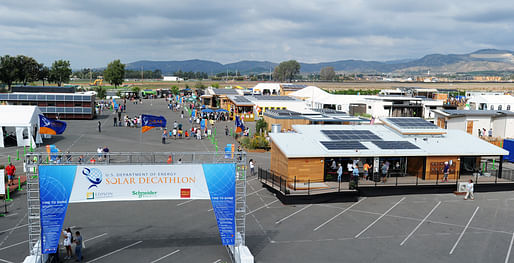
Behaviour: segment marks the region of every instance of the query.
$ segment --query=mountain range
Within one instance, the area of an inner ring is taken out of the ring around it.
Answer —
[[[484,49],[466,54],[432,54],[416,59],[402,59],[391,61],[339,60],[341,61],[314,63],[300,63],[301,67],[301,73],[318,73],[323,67],[332,66],[336,72],[346,73],[398,73],[421,72],[447,73],[485,71],[514,71],[514,55],[513,51],[492,49]],[[229,71],[232,72],[238,71],[242,74],[256,74],[268,72],[279,64],[267,61],[250,61],[246,60],[227,64],[212,61],[193,59],[194,60],[176,61],[151,61],[145,60],[133,62],[126,65],[126,69],[133,70],[161,70],[163,74],[168,75],[180,70],[186,72],[190,71],[197,72],[205,72],[209,74],[215,74]]]

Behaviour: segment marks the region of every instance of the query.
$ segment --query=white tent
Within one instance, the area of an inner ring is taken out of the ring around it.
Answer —
[[[35,149],[37,143],[42,143],[42,139],[39,133],[39,114],[42,114],[41,110],[36,106],[1,105],[0,106],[0,147],[4,148],[4,137],[8,134],[15,135],[18,146],[28,146],[32,145]],[[8,132],[5,136],[3,132]]]
[[[290,96],[305,100],[312,100],[314,97],[314,101],[317,98],[326,96],[330,94],[323,90],[315,86],[307,86],[307,87],[291,93],[288,95]]]

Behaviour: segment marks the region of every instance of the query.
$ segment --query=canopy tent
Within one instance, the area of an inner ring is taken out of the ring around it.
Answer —
[[[228,110],[224,109],[217,109],[216,112],[230,112]]]
[[[17,146],[31,146],[36,147],[36,143],[42,143],[42,138],[39,132],[39,115],[43,113],[41,111],[37,106],[5,105],[0,105],[0,128],[0,147],[5,147],[4,140],[7,136],[12,136],[16,138]]]
[[[204,109],[200,110],[204,113],[208,112],[207,113],[215,112],[211,109],[205,108],[207,109]]]

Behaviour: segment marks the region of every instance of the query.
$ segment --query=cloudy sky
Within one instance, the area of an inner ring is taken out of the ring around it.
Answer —
[[[8,0],[0,2],[0,55],[9,54],[13,55],[22,54],[34,57],[39,61],[48,64],[57,59],[70,60],[73,68],[105,66],[109,61],[120,59],[125,63],[141,60],[173,60],[204,59],[227,63],[243,60],[264,60],[279,62],[288,59],[295,59],[302,62],[316,62],[348,59],[385,60],[420,57],[432,53],[467,53],[483,48],[514,49],[514,4],[509,0],[440,0],[422,1],[400,0],[318,0],[314,1],[294,0],[264,0],[260,1],[242,0],[204,1],[198,0],[172,1],[110,0],[75,1],[58,0]]]

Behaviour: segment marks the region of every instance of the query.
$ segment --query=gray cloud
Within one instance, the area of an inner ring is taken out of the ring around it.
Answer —
[[[28,0],[24,1],[1,1],[0,6],[0,54],[26,54],[48,64],[57,59],[69,59],[74,68],[103,66],[113,59],[120,59],[124,62],[146,59],[161,60],[210,59],[224,63],[242,60],[268,60],[278,62],[287,59],[295,59],[305,62],[331,61],[345,59],[383,60],[419,57],[431,53],[464,53],[483,48],[511,49],[514,40],[511,2],[506,0],[481,1],[437,0],[421,2],[413,2],[409,0],[317,1],[292,0],[276,1],[267,0],[257,1],[244,0],[210,1],[195,0],[187,1],[164,1],[102,0],[80,1],[51,0],[47,1]]]

